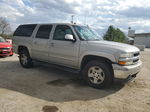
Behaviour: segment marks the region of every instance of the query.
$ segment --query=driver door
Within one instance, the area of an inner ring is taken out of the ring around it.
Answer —
[[[51,47],[49,55],[50,56],[50,60],[55,63],[58,64],[74,68],[75,66],[76,68],[78,63],[79,47],[79,43],[80,45],[79,41],[74,42],[66,40],[65,37],[66,34],[70,34],[74,36],[75,39],[75,37],[73,31],[71,27],[72,26],[64,25],[57,25],[54,32],[53,37],[50,44]]]

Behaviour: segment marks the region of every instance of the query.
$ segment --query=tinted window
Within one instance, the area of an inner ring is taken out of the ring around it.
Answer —
[[[14,33],[14,36],[25,36],[29,37],[33,34],[32,33],[36,26],[36,24],[31,24],[33,25],[20,25],[16,30]]]
[[[70,27],[65,25],[58,25],[55,30],[54,36],[53,39],[56,40],[65,40],[65,35],[68,34],[72,34],[73,36],[73,33]]]
[[[40,26],[37,32],[36,37],[36,38],[49,39],[50,33],[52,29],[52,25],[43,25],[41,26]]]

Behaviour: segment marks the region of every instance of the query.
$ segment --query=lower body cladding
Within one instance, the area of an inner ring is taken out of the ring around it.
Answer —
[[[0,56],[9,56],[13,55],[13,51],[12,50],[8,50],[2,51],[0,49]]]
[[[121,66],[117,64],[112,64],[114,72],[114,76],[115,78],[124,79],[131,80],[136,77],[137,73],[139,73],[141,69],[142,63],[140,60],[137,64],[133,65],[125,66]]]

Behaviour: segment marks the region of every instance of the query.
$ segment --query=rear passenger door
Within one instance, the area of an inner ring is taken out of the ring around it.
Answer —
[[[33,58],[43,61],[48,61],[49,43],[48,45],[49,41],[50,35],[52,29],[52,25],[40,25],[37,31],[37,32],[34,37],[32,45],[33,45],[32,50],[32,52]]]

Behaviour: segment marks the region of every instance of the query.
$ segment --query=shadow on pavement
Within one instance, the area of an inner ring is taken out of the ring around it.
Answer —
[[[18,61],[14,61],[8,61],[0,62],[0,88],[4,88],[9,90],[16,91],[20,93],[25,94],[30,96],[48,101],[59,102],[72,101],[77,100],[81,100],[85,101],[89,100],[98,99],[108,96],[117,92],[125,85],[119,81],[116,80],[114,84],[109,88],[100,90],[92,88],[86,85],[83,81],[84,80],[79,79],[77,75],[72,73],[61,70],[58,69],[51,66],[37,65],[36,64],[34,68],[29,69],[25,69],[21,67]]]

